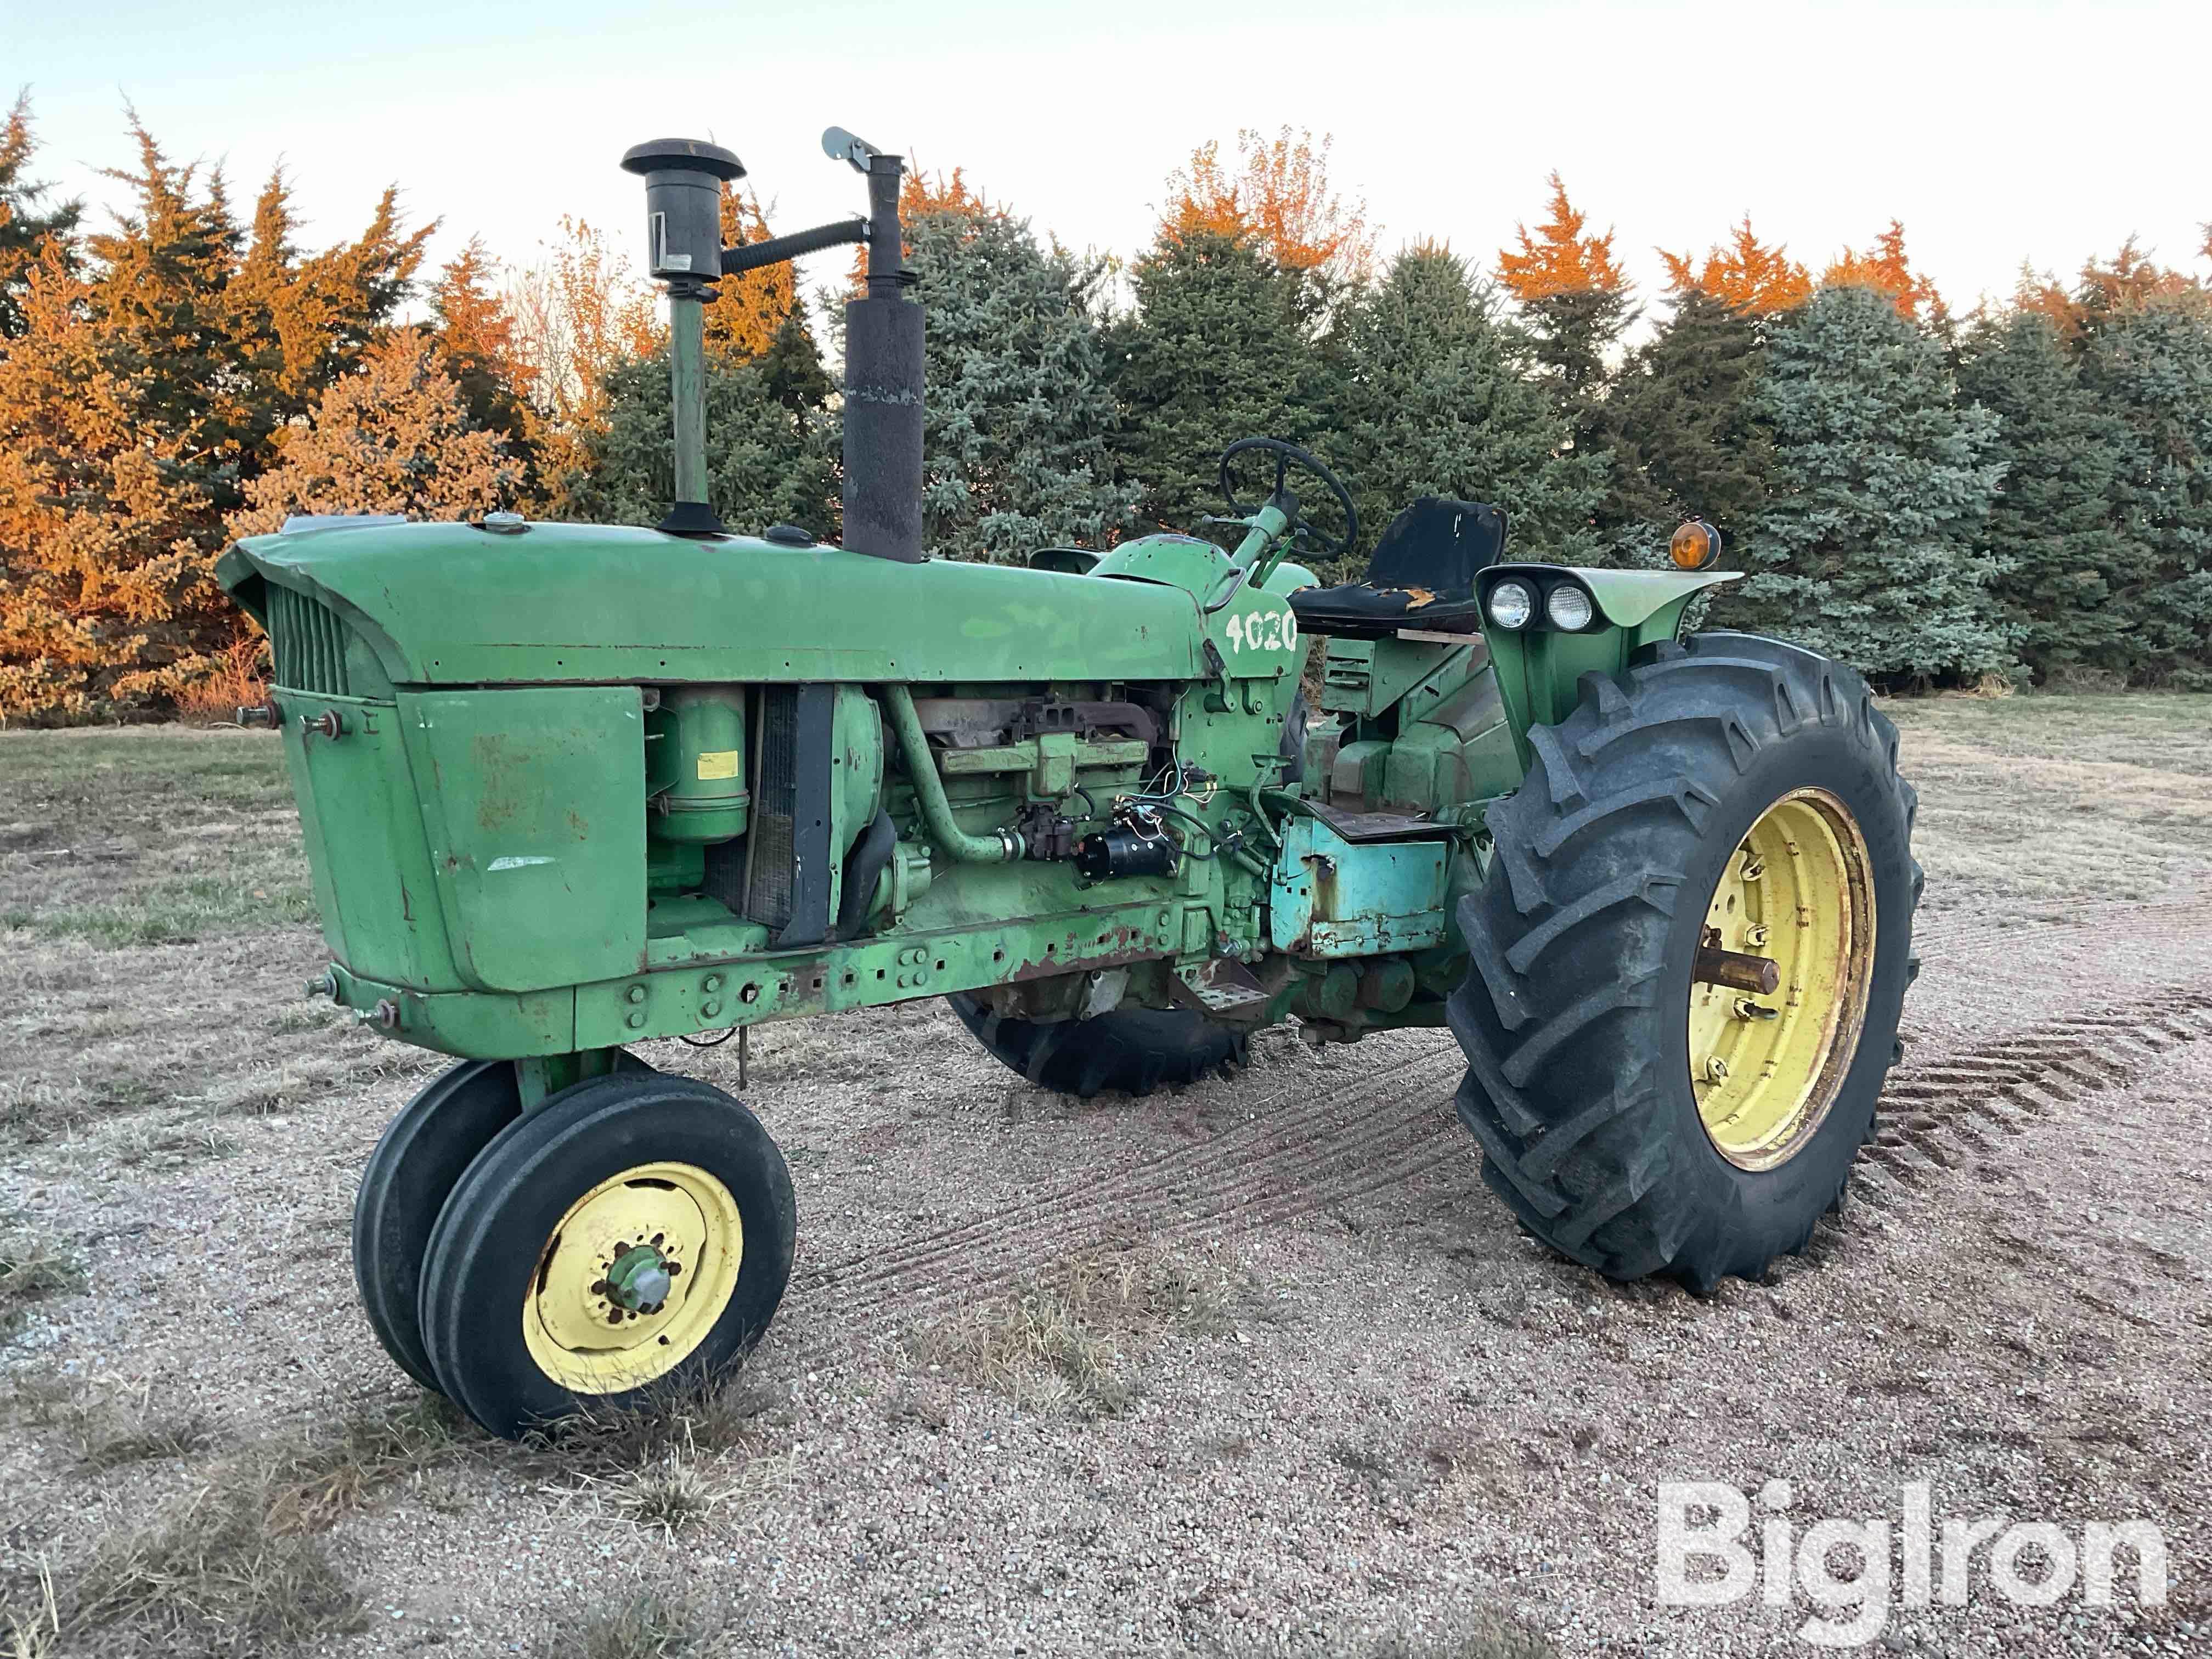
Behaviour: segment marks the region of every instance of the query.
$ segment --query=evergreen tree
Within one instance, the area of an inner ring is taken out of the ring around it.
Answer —
[[[441,271],[429,295],[439,354],[455,384],[471,427],[497,433],[518,458],[528,459],[535,422],[524,393],[529,374],[522,362],[515,316],[491,285],[497,269],[480,239],[473,236]]]
[[[1579,453],[1594,454],[1603,449],[1595,429],[1607,389],[1607,359],[1637,313],[1626,274],[1613,256],[1613,233],[1584,234],[1587,216],[1571,205],[1559,173],[1550,174],[1550,216],[1532,235],[1525,225],[1516,227],[1519,248],[1499,250],[1498,276],[1528,319],[1536,344],[1536,354],[1570,427],[1572,446]]]
[[[2114,602],[2136,555],[2118,525],[2114,495],[2132,444],[2128,427],[2084,390],[2076,357],[2047,315],[2024,310],[1974,323],[1961,340],[1958,395],[1997,416],[2001,423],[1992,456],[2006,471],[1978,543],[1993,574],[1990,591],[2025,661],[2040,681],[2075,665],[2128,672],[2136,652],[2125,606]]]
[[[1767,503],[1747,543],[1747,567],[1758,573],[1719,605],[1725,618],[1792,639],[1883,678],[1921,683],[2004,671],[2013,663],[2009,636],[1986,591],[1991,573],[1975,550],[2003,468],[1992,458],[1998,418],[1983,409],[1956,407],[1949,370],[1940,348],[1903,319],[1889,298],[1869,288],[1824,288],[1776,330],[1753,413],[1771,428],[1776,449]]]
[[[1223,512],[1218,456],[1231,441],[1254,434],[1296,441],[1331,462],[1345,382],[1341,354],[1319,331],[1323,289],[1309,274],[1280,265],[1247,238],[1195,231],[1161,236],[1134,266],[1134,314],[1117,320],[1108,340],[1125,422],[1115,447],[1123,475],[1141,489],[1139,515],[1146,524],[1199,536],[1218,533],[1202,518]]]
[[[2113,494],[2130,553],[2112,594],[2119,626],[2131,653],[2127,668],[2136,680],[2212,690],[2212,310],[2200,292],[2159,294],[2142,304],[2091,313],[2081,371],[2091,397],[2127,427],[2130,438]]]
[[[1778,317],[1802,303],[1814,290],[1810,274],[1802,264],[1789,258],[1785,244],[1765,245],[1758,239],[1747,213],[1731,230],[1728,245],[1711,246],[1700,263],[1693,255],[1658,250],[1673,289],[1679,293],[1697,289],[1755,316]]]
[[[1395,512],[1423,494],[1492,502],[1506,509],[1514,556],[1582,560],[1593,550],[1589,523],[1604,490],[1604,459],[1569,450],[1567,421],[1531,374],[1535,347],[1526,335],[1499,318],[1488,292],[1477,289],[1464,261],[1432,245],[1408,249],[1394,258],[1381,285],[1346,317],[1342,340],[1350,379],[1343,401],[1344,434],[1336,448],[1340,471],[1354,492],[1370,549]]]
[[[264,192],[255,216],[259,241],[250,248],[218,175],[172,164],[143,127],[134,127],[138,167],[114,174],[131,196],[112,229],[85,238],[80,267],[52,238],[22,288],[22,332],[0,355],[0,714],[52,718],[163,705],[225,666],[218,656],[234,641],[238,615],[212,580],[212,564],[229,539],[225,520],[275,455],[274,434],[312,407],[316,392],[375,338],[406,290],[421,241],[400,234],[389,196],[362,239],[308,258],[293,250],[281,183]]]
[[[52,187],[28,179],[26,172],[37,147],[32,129],[28,90],[21,93],[0,127],[0,340],[19,337],[26,326],[21,301],[31,272],[50,244],[58,245],[66,255],[81,216],[81,204],[74,201],[49,202]]]
[[[996,560],[1019,559],[1041,545],[1076,542],[1101,546],[1131,523],[1137,491],[1115,479],[1109,443],[1118,419],[1093,304],[1103,264],[1038,248],[1027,223],[1002,211],[928,213],[905,225],[918,300],[927,307],[925,544],[939,555]]]
[[[780,399],[765,362],[746,362],[722,352],[709,352],[706,362],[708,500],[725,523],[741,532],[756,533],[775,523],[795,523],[825,540],[836,532],[836,426],[817,395],[795,393],[796,406]],[[601,374],[598,401],[600,420],[574,435],[574,459],[560,479],[563,511],[585,522],[651,525],[665,517],[673,499],[674,469],[669,359],[665,343],[646,356],[618,358]],[[817,359],[809,383],[825,394],[828,382]],[[787,391],[807,377],[787,375]]]
[[[474,425],[465,398],[428,331],[402,328],[370,349],[360,368],[333,381],[319,398],[308,425],[289,431],[278,464],[245,487],[250,505],[230,517],[231,532],[240,537],[275,532],[294,513],[400,514],[425,520],[471,517],[513,501],[521,471],[501,435]]]
[[[1666,543],[1681,520],[1695,515],[1715,524],[1729,549],[1747,530],[1764,505],[1771,446],[1752,414],[1764,357],[1764,344],[1753,317],[1701,289],[1675,295],[1671,314],[1661,329],[1627,358],[1596,422],[1596,440],[1612,452],[1611,492],[1600,519],[1609,537],[1633,563],[1662,563]]]

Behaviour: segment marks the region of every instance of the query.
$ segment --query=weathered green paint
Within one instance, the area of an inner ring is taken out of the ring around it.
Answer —
[[[677,501],[702,504],[708,501],[706,420],[706,385],[703,334],[703,303],[695,292],[684,291],[670,294],[670,322],[674,490]]]
[[[1678,617],[1683,606],[1698,593],[1742,577],[1741,572],[1577,568],[1572,572],[1590,592],[1601,617],[1617,628],[1641,629],[1666,611]]]
[[[645,748],[641,698],[634,686],[401,693],[397,708],[414,775],[431,781],[421,801],[430,862],[454,960],[465,983],[485,990],[531,991],[643,968],[645,951]]]
[[[1682,605],[1710,579],[1581,572],[1612,624],[1577,635],[1329,642],[1324,708],[1347,722],[1335,772],[1356,781],[1359,804],[1455,826],[1351,843],[1302,804],[1329,790],[1319,767],[1283,787],[1284,728],[1307,652],[1286,597],[1314,579],[1295,564],[1267,568],[1274,529],[1260,524],[1235,557],[1188,538],[1146,537],[1056,570],[886,561],[738,538],[688,540],[641,530],[543,525],[503,536],[456,524],[316,530],[241,543],[220,567],[234,592],[277,626],[280,704],[339,998],[404,1040],[456,1054],[524,1060],[526,1093],[536,1099],[637,1042],[1127,966],[1138,994],[1158,1000],[1225,957],[1304,964],[1267,1006],[1335,1007],[1371,961],[1387,1003],[1419,972],[1407,1006],[1358,1011],[1363,1024],[1431,1024],[1457,957],[1449,908],[1478,878],[1483,804],[1518,785],[1527,721],[1564,714],[1581,672],[1619,669],[1636,646],[1673,631]],[[768,928],[707,890],[708,859],[760,824],[754,721],[776,682],[833,684],[830,802],[833,915],[849,851],[882,812],[896,835],[855,939],[776,951]],[[1116,798],[1158,774],[1165,748],[1212,781],[1177,803],[1208,828],[1170,821],[1186,853],[1174,873],[1087,884],[1069,863],[1023,858],[1016,827],[1039,808],[1104,829]],[[1150,688],[1165,726],[1161,754],[1131,738],[1045,730],[977,747],[933,750],[913,704],[915,695],[1114,702]],[[346,728],[334,739],[306,726],[335,713]]]
[[[245,540],[223,556],[217,573],[229,592],[258,617],[266,614],[261,583],[274,580],[319,599],[364,637],[391,684],[420,685],[929,681],[1179,680],[1203,674],[1194,597],[1159,580],[1116,580],[946,560],[908,565],[825,546],[794,549],[747,538],[690,539],[631,527],[534,524],[519,534],[495,534],[462,523],[320,528]]]
[[[1526,732],[1531,724],[1556,724],[1571,712],[1579,694],[1579,681],[1585,672],[1620,673],[1632,653],[1644,645],[1675,637],[1686,607],[1699,593],[1725,581],[1739,579],[1741,573],[1571,569],[1541,564],[1498,566],[1483,573],[1483,591],[1515,574],[1539,584],[1570,574],[1589,591],[1603,625],[1570,634],[1552,628],[1540,614],[1522,630],[1489,629],[1487,638],[1522,764],[1527,763]]]

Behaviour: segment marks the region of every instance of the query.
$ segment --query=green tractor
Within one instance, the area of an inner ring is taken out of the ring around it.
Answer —
[[[1252,1032],[1295,1017],[1316,1044],[1407,1026],[1449,1026],[1468,1064],[1457,1105],[1493,1189],[1532,1235],[1616,1279],[1669,1273],[1701,1289],[1800,1249],[1841,1194],[1894,1053],[1919,882],[1894,732],[1851,670],[1767,638],[1683,630],[1686,606],[1722,581],[1710,527],[1685,525],[1672,571],[1583,570],[1504,560],[1505,515],[1478,502],[1415,501],[1379,537],[1364,580],[1324,587],[1291,555],[1349,555],[1358,533],[1351,495],[1316,457],[1272,437],[1232,442],[1222,459],[1228,542],[1148,533],[1102,551],[1042,549],[1022,568],[927,560],[921,544],[922,309],[903,293],[897,159],[834,129],[825,146],[867,177],[869,216],[732,250],[719,246],[717,189],[743,170],[730,152],[690,140],[640,144],[655,276],[671,302],[676,503],[659,527],[307,518],[227,553],[220,578],[273,641],[276,690],[262,716],[282,729],[332,964],[314,987],[394,1038],[458,1057],[386,1131],[360,1185],[352,1246],[367,1314],[395,1362],[500,1435],[728,1366],[768,1326],[793,1270],[796,1213],[787,1164],[761,1124],[730,1095],[638,1060],[631,1045],[941,995],[984,1048],[1036,1086],[1081,1095],[1178,1086],[1241,1061]],[[843,546],[784,525],[732,534],[707,505],[701,311],[726,275],[865,240],[866,290],[848,307]],[[1320,709],[1300,692],[1317,641]]]

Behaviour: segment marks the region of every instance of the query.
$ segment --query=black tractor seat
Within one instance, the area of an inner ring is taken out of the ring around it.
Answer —
[[[1474,590],[1475,572],[1501,558],[1507,534],[1507,514],[1493,506],[1425,495],[1396,514],[1378,542],[1363,580],[1297,592],[1289,600],[1303,631],[1352,638],[1385,638],[1403,629],[1462,634],[1480,632],[1480,608]]]

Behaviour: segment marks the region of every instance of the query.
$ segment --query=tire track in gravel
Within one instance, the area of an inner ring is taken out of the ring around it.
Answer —
[[[2002,946],[2007,954],[2031,938],[2095,929],[2145,930],[2153,939],[2202,935],[2212,916],[2212,889],[2189,889],[2173,896],[2123,903],[2086,906],[2068,915],[2013,921],[1982,920],[1978,912],[1953,911],[1923,915],[1915,920],[1915,950],[1927,961],[1978,953],[1993,943]]]
[[[1178,1146],[1016,1203],[802,1273],[791,1293],[820,1339],[803,1344],[807,1354],[850,1346],[1006,1289],[1042,1261],[1134,1237],[1189,1244],[1324,1211],[1454,1162],[1475,1170],[1477,1151],[1461,1128],[1451,1103],[1463,1066],[1455,1047],[1445,1046],[1381,1075],[1358,1078],[1199,1143]],[[2039,1115],[2126,1082],[2136,1067],[2177,1046],[2212,1037],[2212,977],[2091,1014],[2067,1016],[1895,1068],[1884,1095],[1875,1136],[1861,1152],[1853,1192],[1881,1210],[1894,1209],[1914,1188],[1996,1151]],[[2208,903],[2202,896],[2100,909],[2090,921],[2125,926],[2130,948],[2167,937],[2203,938]],[[2033,936],[2069,932],[2085,924],[2070,919],[2002,928],[1982,925],[1948,929],[1935,917],[1917,940],[1923,954],[1942,962],[1996,940],[2012,955]]]
[[[1024,1265],[1051,1249],[1080,1248],[1111,1235],[1141,1230],[1146,1223],[1179,1216],[1191,1219],[1244,1205],[1260,1195],[1310,1188],[1331,1202],[1328,1187],[1310,1188],[1316,1169],[1341,1161],[1347,1188],[1373,1171],[1373,1160],[1415,1127],[1413,1114],[1377,1115],[1374,1097],[1383,1091],[1432,1103],[1431,1083],[1455,1086],[1463,1065],[1455,1048],[1441,1048],[1402,1066],[1388,1078],[1358,1077],[1303,1103],[1269,1114],[1197,1145],[1170,1149],[1115,1171],[1094,1174],[1074,1184],[878,1250],[847,1258],[806,1274],[793,1293],[804,1297],[832,1291],[836,1300],[873,1300],[865,1293],[957,1258],[967,1279],[1005,1260]]]
[[[2008,1139],[2022,1136],[2040,1119],[2111,1089],[2125,1086],[2160,1056],[2184,1045],[2212,1038],[2212,982],[2154,994],[2096,1013],[2068,1017],[1892,1073],[1873,1138],[1860,1152],[1859,1174],[1877,1170],[1886,1181],[1860,1181],[1854,1192],[1881,1209],[1893,1208],[1913,1189],[1998,1152]]]

